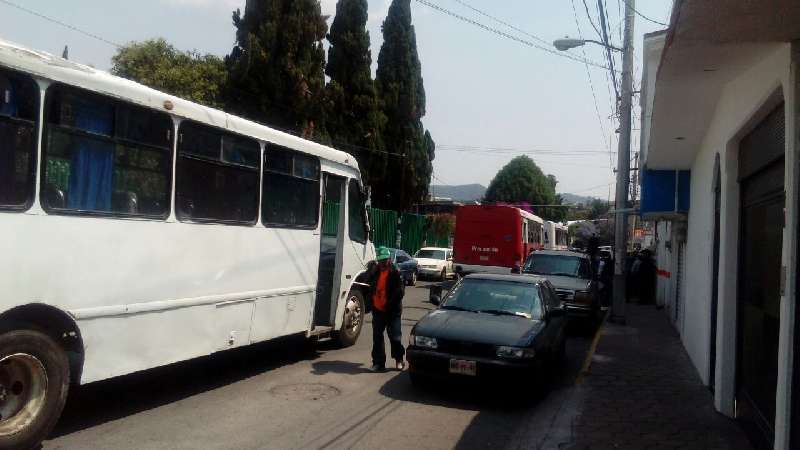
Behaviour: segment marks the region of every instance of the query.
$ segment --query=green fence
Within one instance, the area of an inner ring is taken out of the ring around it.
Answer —
[[[424,242],[425,234],[424,234],[427,221],[426,216],[414,214],[404,213],[401,219],[400,231],[401,235],[401,241],[400,248],[412,255],[421,248]]]
[[[372,232],[372,240],[376,247],[380,246],[391,247],[395,247],[397,238],[397,220],[398,216],[395,211],[383,210],[375,208],[370,208],[369,213],[370,221],[370,225]]]
[[[429,229],[426,234],[426,246],[433,247],[441,247],[445,248],[449,247],[450,236],[446,234],[444,235],[437,235],[433,231]]]

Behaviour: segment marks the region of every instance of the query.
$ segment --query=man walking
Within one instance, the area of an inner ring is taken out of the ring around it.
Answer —
[[[402,342],[401,318],[402,310],[402,299],[404,295],[404,286],[401,274],[392,264],[389,250],[385,247],[379,247],[376,251],[376,263],[371,263],[369,283],[371,288],[372,302],[372,326],[373,330],[372,371],[377,372],[384,371],[386,358],[384,339],[383,335],[385,330],[389,338],[391,349],[391,356],[395,360],[397,369],[401,370],[405,369],[404,355],[405,351]]]

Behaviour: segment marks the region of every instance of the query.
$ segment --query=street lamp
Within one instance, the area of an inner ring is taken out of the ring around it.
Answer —
[[[617,176],[615,206],[615,232],[614,259],[613,298],[610,321],[625,324],[626,280],[626,271],[625,262],[627,254],[627,217],[628,189],[630,162],[631,123],[633,90],[632,83],[633,55],[634,9],[635,0],[625,0],[625,24],[623,49],[593,40],[564,38],[552,42],[556,49],[563,51],[573,48],[582,46],[589,42],[600,45],[607,49],[609,61],[611,59],[610,50],[616,50],[623,54],[623,61],[621,88],[619,103],[620,134],[618,144]],[[603,22],[603,31],[607,28]],[[608,40],[604,32],[604,41]],[[612,77],[616,76],[612,71]]]
[[[558,50],[563,51],[582,46],[586,44],[587,42],[596,44],[606,48],[620,52],[623,52],[623,49],[610,45],[604,43],[599,41],[587,39],[577,39],[566,37],[562,39],[558,39],[553,42],[554,47]]]

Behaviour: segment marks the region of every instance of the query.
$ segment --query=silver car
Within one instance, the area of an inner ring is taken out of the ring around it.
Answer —
[[[555,288],[557,294],[566,306],[568,316],[586,318],[592,320],[597,319],[600,308],[597,283],[593,276],[591,260],[587,254],[568,251],[547,250],[533,252],[528,258],[523,268],[523,272],[543,276],[547,278]]]

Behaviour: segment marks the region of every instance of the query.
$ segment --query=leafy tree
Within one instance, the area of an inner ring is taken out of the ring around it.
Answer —
[[[111,73],[191,101],[214,107],[222,107],[220,91],[226,79],[226,73],[223,61],[219,57],[208,54],[203,55],[194,50],[185,52],[177,49],[162,38],[158,38],[129,44],[119,49],[112,59]]]
[[[239,114],[269,125],[320,141],[328,141],[324,120],[325,56],[322,42],[327,32],[326,17],[322,16],[319,0],[247,0],[244,15],[237,9],[233,14],[233,23],[236,28],[236,44],[225,60],[229,75],[224,94],[228,108]]]
[[[555,200],[554,186],[551,181],[541,170],[529,156],[523,155],[514,158],[502,168],[498,172],[490,183],[485,195],[485,201],[490,202],[545,204],[552,204]],[[544,209],[540,212],[547,220],[552,219],[545,214],[549,209]]]
[[[387,165],[387,158],[382,138],[382,130],[386,123],[386,118],[381,109],[375,85],[371,75],[371,65],[370,38],[366,26],[368,15],[367,11],[368,5],[367,0],[339,0],[336,6],[336,14],[327,37],[330,44],[325,72],[330,78],[330,82],[327,86],[328,110],[326,125],[334,146],[356,155],[365,182],[372,187],[374,196],[379,193],[384,182]]]
[[[432,172],[432,161],[435,149],[430,133],[424,130],[421,119],[425,114],[425,93],[416,43],[415,29],[412,24],[410,0],[393,0],[382,28],[384,42],[379,53],[376,81],[384,112],[388,120],[384,133],[385,148],[392,154],[388,159],[387,170],[388,179],[382,196],[375,196],[376,203],[385,208],[406,209],[426,196]]]

